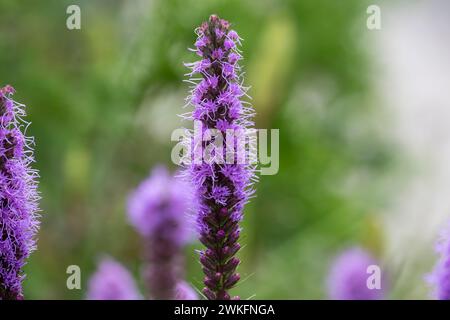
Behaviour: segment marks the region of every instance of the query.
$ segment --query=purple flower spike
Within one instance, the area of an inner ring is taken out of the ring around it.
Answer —
[[[27,125],[22,119],[25,115],[24,105],[19,104],[11,99],[14,90],[10,85],[0,89],[0,235],[0,299],[23,299],[22,290],[22,281],[25,276],[22,271],[28,257],[35,248],[35,235],[38,229],[38,199],[37,184],[38,172],[30,167],[34,160],[32,147],[34,143],[33,139],[24,135],[21,129]]]
[[[330,299],[339,300],[378,300],[383,299],[384,293],[384,285],[382,280],[381,288],[368,288],[367,281],[371,275],[368,271],[368,266],[377,266],[378,264],[372,256],[361,248],[353,248],[346,251],[336,258],[331,268],[328,280],[328,291]]]
[[[119,263],[111,259],[105,259],[100,262],[97,272],[89,279],[87,298],[89,300],[139,300],[141,297],[135,284],[133,278],[126,268]]]
[[[197,221],[200,239],[207,249],[200,252],[200,260],[205,276],[203,293],[209,300],[228,300],[232,298],[228,292],[241,279],[236,269],[241,261],[234,256],[240,248],[238,241],[241,230],[238,224],[242,218],[243,207],[253,193],[252,182],[254,178],[254,166],[246,161],[239,161],[242,152],[248,153],[249,144],[241,148],[235,139],[239,137],[239,132],[248,132],[253,125],[252,119],[253,109],[240,100],[248,88],[241,87],[240,69],[238,62],[241,58],[238,49],[239,37],[235,31],[230,30],[230,23],[212,14],[207,22],[203,23],[196,31],[198,37],[195,50],[202,60],[186,65],[193,70],[187,74],[193,77],[188,81],[196,84],[192,90],[189,99],[194,108],[192,112],[187,115],[187,119],[199,121],[204,130],[216,129],[223,135],[223,146],[231,145],[231,151],[215,153],[215,159],[222,159],[231,155],[231,161],[208,161],[204,159],[187,164],[185,174],[193,184],[196,192],[197,208]],[[210,140],[201,142],[202,149],[206,150],[214,143]],[[230,129],[235,134],[231,138],[226,135]],[[189,138],[195,149],[199,146]],[[200,80],[196,74],[200,74]]]
[[[436,299],[443,300],[450,300],[450,234],[448,231],[442,235],[436,247],[436,251],[441,255],[440,258],[431,274],[426,277],[428,281],[435,289],[433,294]]]
[[[172,177],[165,168],[159,167],[153,171],[149,178],[143,182],[130,197],[128,204],[129,221],[145,239],[146,247],[146,255],[148,266],[145,271],[145,277],[150,291],[152,299],[175,299],[177,284],[183,275],[184,264],[182,251],[183,247],[191,237],[192,227],[191,219],[187,214],[187,209],[190,205],[189,187],[180,179]]]

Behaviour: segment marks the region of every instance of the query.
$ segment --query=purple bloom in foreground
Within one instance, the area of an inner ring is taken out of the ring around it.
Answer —
[[[442,234],[441,238],[436,247],[436,251],[440,254],[440,258],[435,267],[433,271],[427,278],[428,282],[435,287],[434,293],[434,297],[440,300],[450,300],[450,233],[449,232]]]
[[[223,146],[231,145],[231,152],[227,151],[227,155],[231,155],[231,161],[192,161],[185,172],[186,176],[193,182],[198,203],[197,221],[201,242],[206,246],[206,250],[200,252],[200,260],[205,276],[203,293],[210,300],[227,300],[231,298],[228,292],[241,279],[236,269],[240,262],[236,255],[240,248],[238,241],[241,230],[239,223],[242,218],[243,207],[254,191],[251,187],[254,174],[254,167],[246,161],[238,161],[243,155],[238,153],[247,151],[247,147],[240,148],[235,140],[239,134],[254,125],[250,119],[253,114],[251,106],[244,106],[241,100],[247,90],[240,85],[238,60],[242,59],[236,46],[240,44],[240,39],[236,32],[230,29],[230,23],[212,14],[207,22],[203,23],[196,31],[198,38],[195,44],[195,52],[201,57],[200,61],[186,65],[192,69],[190,82],[195,83],[189,99],[194,108],[185,118],[201,123],[202,130],[218,129],[224,138]],[[213,145],[212,140],[201,142],[201,149],[206,150]],[[216,160],[225,158],[224,153],[220,151],[214,154]],[[230,138],[226,136],[226,132],[232,130],[236,135]],[[190,143],[195,149],[200,147],[193,139]]]
[[[92,300],[137,300],[141,298],[132,276],[131,275],[126,268],[119,263],[111,259],[103,259],[100,263],[96,272],[89,280],[88,287],[87,299]]]
[[[184,267],[182,249],[190,237],[192,227],[187,212],[190,205],[189,188],[184,182],[177,178],[172,177],[165,168],[159,167],[152,172],[149,178],[140,185],[130,197],[128,205],[129,220],[143,237],[146,245],[146,256],[148,263],[145,273],[146,282],[151,292],[150,297],[154,299],[175,299],[177,283],[182,279]]]
[[[328,291],[330,299],[341,300],[376,300],[383,299],[384,294],[383,287],[383,281],[380,289],[369,289],[367,285],[367,280],[372,275],[368,271],[368,267],[372,265],[378,265],[374,258],[367,252],[360,248],[353,248],[346,251],[336,258],[331,268],[328,280]]]
[[[27,125],[21,120],[25,115],[24,105],[19,104],[12,100],[13,87],[7,86],[0,89],[0,235],[0,299],[23,299],[22,292],[22,281],[25,277],[22,271],[28,257],[35,248],[35,237],[38,227],[37,215],[38,207],[37,179],[38,175],[37,171],[29,167],[34,160],[32,151],[33,139],[25,136],[20,130]]]

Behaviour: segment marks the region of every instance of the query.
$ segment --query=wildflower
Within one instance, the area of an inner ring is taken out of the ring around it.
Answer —
[[[203,294],[209,299],[227,300],[232,298],[228,292],[241,279],[236,269],[240,262],[235,256],[241,247],[238,241],[241,230],[239,226],[244,206],[253,193],[252,184],[254,177],[254,167],[248,163],[238,163],[239,152],[247,152],[246,147],[239,149],[235,140],[223,142],[232,146],[233,161],[223,163],[201,161],[201,163],[192,162],[187,166],[185,174],[193,183],[198,203],[197,223],[201,241],[207,248],[200,252],[200,260],[205,276]],[[249,107],[245,107],[241,100],[247,89],[242,87],[239,82],[240,68],[237,61],[242,58],[237,48],[239,37],[235,31],[231,30],[228,22],[212,14],[207,22],[203,23],[196,31],[198,37],[194,51],[203,59],[197,63],[187,64],[193,71],[187,74],[192,77],[189,82],[199,81],[193,88],[191,97],[188,99],[194,108],[188,119],[201,121],[202,128],[219,130],[225,137],[226,130],[231,129],[236,132],[248,130],[254,123],[250,120],[254,111]],[[202,142],[201,147],[207,149],[213,142]],[[196,72],[201,74],[200,81],[193,77]]]
[[[38,172],[30,167],[34,160],[32,147],[34,143],[33,138],[25,136],[21,129],[27,125],[22,119],[25,115],[25,106],[12,100],[14,90],[10,85],[0,89],[0,230],[1,234],[0,243],[0,299],[23,299],[22,282],[25,276],[22,270],[30,254],[35,248],[35,236],[38,229],[38,199],[37,184]]]
[[[346,251],[336,258],[331,268],[328,280],[328,291],[331,299],[342,300],[376,300],[383,299],[384,292],[383,287],[379,288],[369,288],[367,282],[370,275],[368,272],[368,267],[377,264],[374,258],[367,252],[360,248],[353,248]]]
[[[146,256],[148,263],[145,273],[146,282],[151,292],[151,299],[175,299],[177,283],[183,278],[183,260],[182,249],[190,238],[191,226],[187,211],[190,205],[189,193],[186,184],[179,179],[170,176],[165,168],[159,167],[152,172],[149,178],[142,183],[129,198],[128,207],[128,213],[130,222],[143,237],[146,245]]]
[[[96,272],[89,280],[87,299],[92,300],[135,300],[142,299],[135,284],[133,278],[126,268],[119,263],[109,258],[106,258],[101,261]]]

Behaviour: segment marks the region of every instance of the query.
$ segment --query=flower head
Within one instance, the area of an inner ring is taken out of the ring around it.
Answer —
[[[247,144],[240,145],[238,140],[239,132],[245,132],[254,124],[251,120],[253,109],[241,101],[247,89],[241,86],[239,61],[241,56],[237,48],[240,39],[236,32],[230,29],[229,22],[213,15],[196,30],[198,36],[194,50],[202,60],[186,65],[193,70],[188,75],[192,76],[189,82],[197,84],[192,88],[191,95],[188,99],[193,107],[193,111],[185,117],[200,122],[202,126],[202,133],[208,130],[217,130],[225,137],[223,145],[231,145],[231,150],[226,151],[227,161],[210,161],[192,162],[186,165],[185,174],[193,184],[196,193],[197,207],[197,223],[201,242],[206,246],[206,250],[200,252],[200,260],[205,274],[203,294],[209,299],[231,299],[228,291],[239,281],[240,275],[235,271],[240,261],[235,256],[240,247],[238,240],[241,229],[238,224],[242,217],[243,207],[253,193],[252,184],[254,178],[254,166],[245,159],[249,149]],[[194,154],[199,148],[207,150],[215,143],[211,140],[195,144],[195,139],[188,138],[187,145],[195,146]],[[211,148],[215,151],[212,159],[217,160],[223,159],[224,151]],[[233,136],[225,136],[228,130],[233,131]]]
[[[329,274],[328,283],[328,290],[330,299],[343,300],[375,300],[382,299],[384,294],[383,285],[380,289],[374,288],[370,289],[367,284],[367,280],[370,275],[367,270],[369,266],[377,264],[374,258],[367,252],[360,248],[352,248],[339,255],[333,263]]]
[[[189,222],[188,209],[191,205],[191,201],[188,187],[182,180],[170,175],[166,168],[162,167],[157,167],[152,172],[148,179],[144,180],[130,196],[128,203],[128,216],[130,222],[143,237],[148,237],[161,232],[161,228],[165,230],[164,235],[172,238],[173,241],[181,245],[186,243],[191,237],[192,231],[192,227]]]
[[[183,278],[183,258],[182,251],[183,247],[190,238],[192,229],[191,220],[187,213],[191,205],[191,199],[188,185],[179,179],[171,176],[165,168],[159,167],[154,170],[148,179],[141,183],[135,191],[131,194],[128,205],[129,220],[143,237],[145,241],[147,265],[145,272],[146,283],[151,292],[150,297],[154,299],[175,299],[177,283]]]
[[[0,242],[0,299],[22,299],[22,281],[24,277],[22,270],[30,254],[35,248],[35,237],[38,227],[38,201],[37,182],[38,172],[29,166],[34,162],[32,149],[33,139],[25,136],[21,129],[24,123],[22,119],[25,115],[24,106],[12,100],[14,90],[10,85],[0,89],[0,231],[2,236]]]
[[[132,276],[131,275],[126,268],[119,263],[109,258],[106,258],[101,261],[96,272],[90,279],[88,285],[88,290],[87,299],[92,300],[137,300],[141,298]]]

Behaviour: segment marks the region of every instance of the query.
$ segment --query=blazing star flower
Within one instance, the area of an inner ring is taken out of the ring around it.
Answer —
[[[137,300],[142,299],[131,275],[126,268],[119,263],[109,258],[106,258],[101,261],[95,274],[89,279],[87,298],[89,300]]]
[[[367,286],[367,280],[370,275],[367,271],[369,266],[377,264],[374,258],[367,252],[360,248],[353,248],[346,251],[336,258],[331,268],[328,280],[328,290],[330,298],[336,300],[376,300],[383,299],[384,291],[384,285],[383,284],[379,290],[375,288],[371,289]]]
[[[184,117],[201,123],[202,134],[209,130],[219,130],[224,138],[224,145],[231,146],[231,151],[216,152],[211,159],[222,159],[231,155],[231,161],[209,161],[205,159],[182,163],[186,166],[185,175],[194,184],[198,210],[197,221],[201,241],[207,248],[200,252],[200,260],[205,276],[203,294],[210,300],[227,300],[232,298],[228,292],[241,279],[236,269],[240,262],[235,256],[241,247],[238,241],[241,230],[239,226],[244,206],[253,193],[254,167],[249,161],[238,161],[247,158],[243,153],[248,151],[249,145],[239,148],[239,132],[247,132],[253,125],[251,119],[253,112],[250,106],[245,106],[245,102],[241,100],[248,90],[240,85],[240,68],[237,62],[242,58],[236,46],[240,44],[240,39],[236,32],[230,29],[230,23],[213,15],[196,30],[198,38],[193,49],[202,60],[186,65],[191,69],[189,82],[195,84],[188,99],[194,109]],[[195,153],[199,147],[206,150],[213,144],[213,140],[197,143],[189,137],[186,145],[192,145]],[[232,137],[227,137],[226,132],[231,130],[236,134]]]
[[[38,172],[30,167],[34,160],[32,146],[34,142],[32,138],[25,136],[21,129],[27,125],[22,119],[25,115],[24,105],[19,104],[12,100],[14,90],[10,85],[0,89],[0,230],[1,234],[0,243],[0,299],[23,299],[22,288],[22,281],[25,276],[22,271],[28,257],[35,248],[35,235],[38,229],[38,201],[37,182]]]
[[[153,299],[175,299],[177,284],[183,276],[183,261],[182,248],[190,238],[192,226],[187,211],[190,205],[189,187],[180,179],[172,177],[165,168],[159,167],[152,172],[149,178],[142,183],[129,198],[128,207],[128,213],[130,222],[143,237],[146,244],[146,252],[148,264],[145,277]]]
[[[450,300],[450,234],[448,231],[445,233],[443,233],[436,247],[436,251],[441,255],[440,258],[431,274],[426,277],[428,281],[435,289],[433,294],[436,299],[443,300]]]

